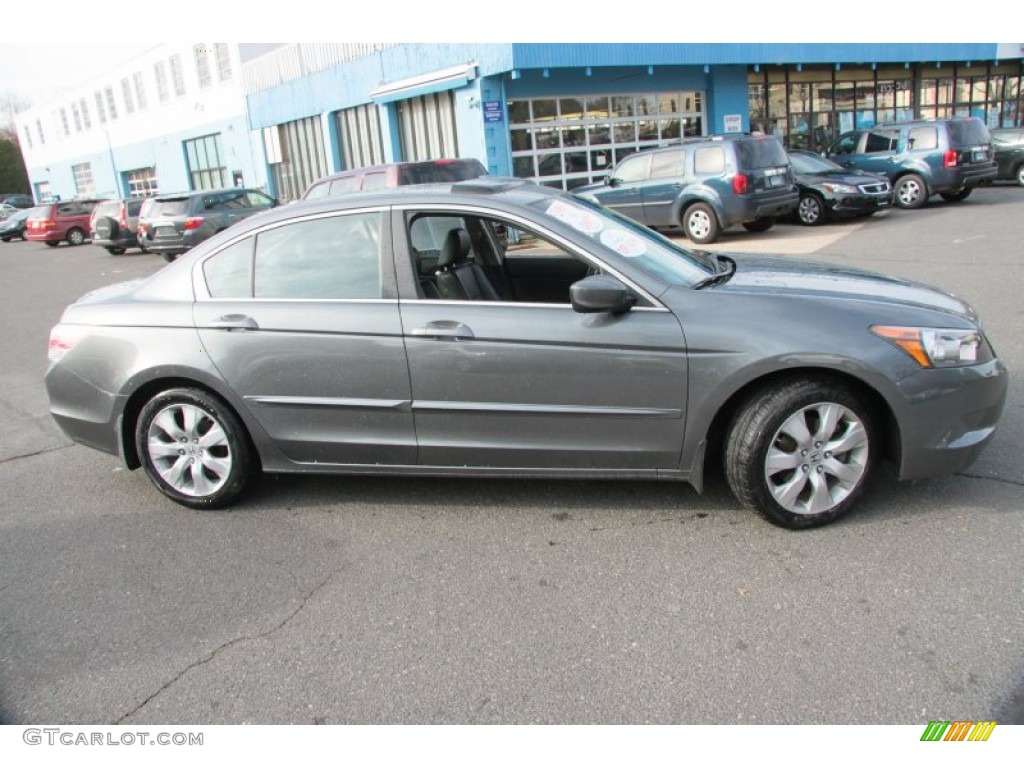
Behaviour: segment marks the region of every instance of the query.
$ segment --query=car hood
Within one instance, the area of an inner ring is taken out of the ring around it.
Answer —
[[[827,182],[844,184],[855,186],[869,182],[876,182],[885,179],[884,175],[844,169],[842,170],[794,174],[795,179],[797,183],[811,186]]]
[[[718,286],[713,290],[725,292],[767,292],[775,294],[834,296],[856,299],[890,302],[927,308],[953,314],[977,324],[977,316],[972,307],[954,295],[926,285],[886,275],[828,263],[772,256],[753,256],[745,254],[726,254],[737,263],[736,272],[729,281]]]

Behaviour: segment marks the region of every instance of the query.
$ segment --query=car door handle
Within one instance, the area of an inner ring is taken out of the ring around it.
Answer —
[[[258,323],[250,316],[243,314],[228,314],[217,318],[210,322],[209,328],[220,329],[231,331],[258,330],[259,328]]]
[[[413,337],[440,340],[459,340],[476,338],[470,328],[464,324],[457,321],[449,321],[445,320],[428,322],[425,326],[414,328],[410,331]]]

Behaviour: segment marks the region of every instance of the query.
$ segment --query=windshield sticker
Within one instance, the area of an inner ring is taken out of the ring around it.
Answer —
[[[585,209],[579,208],[560,200],[554,200],[547,209],[547,213],[560,221],[581,232],[589,235],[593,235],[601,231],[604,227],[604,223],[599,216]]]
[[[623,256],[632,258],[642,256],[646,251],[646,244],[644,240],[632,233],[618,229],[610,229],[601,233],[599,240],[602,244]]]

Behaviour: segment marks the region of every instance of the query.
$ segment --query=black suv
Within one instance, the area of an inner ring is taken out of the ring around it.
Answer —
[[[885,175],[893,185],[895,205],[909,209],[923,207],[930,196],[937,194],[947,201],[958,202],[966,198],[975,186],[996,178],[996,168],[989,131],[981,119],[970,117],[956,117],[880,124],[872,128],[845,133],[829,147],[826,154],[842,166]]]
[[[220,189],[156,195],[139,215],[138,240],[143,250],[162,254],[166,261],[173,261],[176,257],[236,222],[277,205],[277,201],[260,190],[241,188]]]
[[[993,149],[997,166],[997,179],[1015,181],[1019,186],[1024,186],[1024,127],[996,129],[991,131]]]
[[[762,135],[727,134],[687,139],[663,148],[636,153],[619,162],[607,176],[605,183],[578,187],[572,193],[619,212],[650,227],[682,227],[688,239],[699,244],[715,242],[721,230],[740,223],[749,231],[760,232],[770,228],[777,217],[787,214],[797,207],[799,195],[785,150],[776,138]]]

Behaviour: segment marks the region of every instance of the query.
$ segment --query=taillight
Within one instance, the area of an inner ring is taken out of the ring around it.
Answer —
[[[123,231],[128,231],[128,226],[126,206],[122,203],[120,211],[120,225]]]
[[[56,228],[57,222],[53,220],[43,220],[37,222],[37,228],[44,229],[51,229]]]
[[[203,223],[204,219],[201,217],[191,217],[186,219],[183,225],[183,231],[190,231],[198,229]]]
[[[943,168],[953,168],[957,166],[958,162],[958,152],[955,150],[949,150],[944,153]]]
[[[83,331],[77,326],[57,325],[51,331],[49,339],[48,352],[48,357],[51,362],[59,360],[79,342],[83,335]]]
[[[738,173],[733,178],[732,186],[734,194],[746,194],[749,186],[749,179],[746,174]]]
[[[145,235],[148,230],[148,225],[140,221],[137,228],[139,235]]]

